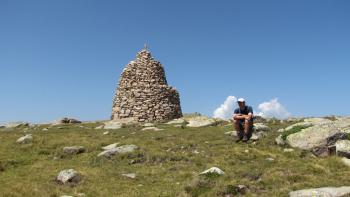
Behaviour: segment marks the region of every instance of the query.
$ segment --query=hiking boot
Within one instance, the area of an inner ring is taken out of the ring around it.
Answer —
[[[247,136],[248,135],[244,135],[243,139],[242,140],[243,142],[247,142],[249,140]]]
[[[243,137],[239,137],[236,141],[237,144],[239,142],[242,141]]]

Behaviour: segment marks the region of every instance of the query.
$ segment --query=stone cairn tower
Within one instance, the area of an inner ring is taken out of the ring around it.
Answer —
[[[114,120],[119,120],[125,118],[131,118],[138,122],[159,122],[182,117],[182,112],[180,104],[180,100],[178,91],[167,84],[164,68],[159,61],[154,60],[146,45],[144,49],[137,53],[136,59],[128,63],[122,72],[113,102],[112,114],[111,119]]]

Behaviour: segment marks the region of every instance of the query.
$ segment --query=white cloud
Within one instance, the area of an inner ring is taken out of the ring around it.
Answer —
[[[234,107],[236,103],[236,97],[232,96],[228,96],[224,102],[224,103],[219,106],[221,107],[219,107],[214,111],[213,116],[214,118],[229,119],[233,116],[234,112]]]
[[[282,104],[279,103],[277,98],[274,98],[268,102],[264,102],[260,104],[259,103],[258,109],[262,112],[256,113],[259,115],[263,117],[273,117],[281,119],[284,119],[290,117],[291,115],[285,108]]]

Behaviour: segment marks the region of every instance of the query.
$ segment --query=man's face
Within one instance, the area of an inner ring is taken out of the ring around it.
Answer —
[[[245,102],[238,102],[239,107],[242,109],[244,109],[245,105]]]

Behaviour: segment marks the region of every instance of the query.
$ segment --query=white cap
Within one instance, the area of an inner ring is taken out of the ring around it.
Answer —
[[[245,102],[245,99],[244,98],[240,98],[236,101],[241,102]]]

